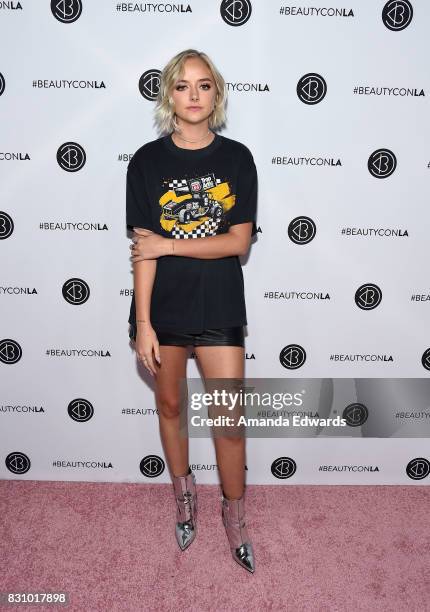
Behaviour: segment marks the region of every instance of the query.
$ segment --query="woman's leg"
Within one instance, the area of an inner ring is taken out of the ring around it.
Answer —
[[[160,345],[161,366],[156,365],[157,371],[155,378],[155,394],[159,417],[160,436],[162,441],[164,452],[170,469],[173,476],[183,476],[187,474],[189,465],[188,444],[188,438],[180,434],[180,410],[181,406],[180,379],[186,377],[187,347],[181,346]]]
[[[223,492],[228,499],[238,499],[243,495],[245,480],[245,436],[223,437],[217,435],[214,439],[217,461],[219,468]],[[194,349],[202,369],[204,378],[244,378],[244,348],[239,346],[195,346]]]

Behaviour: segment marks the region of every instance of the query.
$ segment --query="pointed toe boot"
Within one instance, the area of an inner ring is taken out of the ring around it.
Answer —
[[[240,499],[229,499],[221,495],[222,507],[222,518],[233,558],[240,565],[253,574],[255,570],[254,552],[245,521],[244,493]]]
[[[174,490],[177,507],[175,531],[176,539],[181,550],[185,550],[194,541],[197,531],[197,496],[195,475],[189,467],[189,473],[185,476],[173,476],[173,482]]]

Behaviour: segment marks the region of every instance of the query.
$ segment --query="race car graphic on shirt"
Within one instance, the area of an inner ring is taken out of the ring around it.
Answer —
[[[195,238],[216,235],[225,224],[225,212],[234,205],[235,196],[230,193],[230,186],[227,180],[221,183],[221,179],[216,179],[213,172],[205,175],[197,177],[180,179],[171,179],[165,182],[168,189],[160,199],[161,212],[160,219],[161,226],[175,238]]]

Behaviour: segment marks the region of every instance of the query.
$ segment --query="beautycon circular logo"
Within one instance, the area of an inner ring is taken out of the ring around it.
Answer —
[[[165,468],[165,464],[162,458],[158,456],[154,455],[148,455],[143,458],[140,463],[140,470],[143,475],[149,478],[154,478],[160,476],[163,472]]]
[[[296,244],[306,244],[312,241],[316,234],[316,226],[314,222],[311,218],[304,216],[300,216],[293,219],[290,223],[288,227],[288,235],[290,239]]]
[[[88,400],[82,398],[78,398],[71,401],[68,406],[67,410],[70,418],[77,422],[87,422],[93,417],[94,413],[94,409],[92,405]]]
[[[160,79],[161,71],[157,69],[149,69],[143,73],[139,80],[138,88],[142,96],[147,100],[151,101],[155,100],[159,92],[160,86]]]
[[[8,470],[13,473],[20,475],[28,472],[31,466],[31,462],[28,456],[21,452],[13,452],[8,454],[5,460],[5,464]]]
[[[9,214],[3,211],[0,211],[0,240],[5,239],[10,237],[13,232],[14,228],[14,224],[12,219]]]
[[[430,471],[430,462],[425,458],[420,457],[412,459],[408,464],[406,468],[406,472],[407,476],[413,480],[421,480],[425,478],[429,475]]]
[[[284,479],[291,478],[295,474],[297,467],[296,462],[292,458],[288,457],[280,457],[275,459],[271,465],[271,471],[272,475],[279,479]]]
[[[421,360],[421,362],[423,366],[425,369],[430,371],[430,348],[428,348],[423,354]]]
[[[22,350],[20,345],[15,340],[9,339],[2,339],[0,342],[0,362],[4,364],[11,365],[17,363],[21,359],[22,355]]]
[[[84,303],[89,299],[90,293],[90,289],[88,284],[84,280],[77,278],[71,278],[65,282],[62,288],[62,293],[63,297],[69,304],[76,305],[80,305]]]
[[[64,170],[68,172],[76,172],[82,169],[86,161],[86,155],[82,146],[74,142],[66,142],[58,148],[56,156],[59,166]]]
[[[396,157],[393,152],[385,148],[382,148],[375,151],[369,156],[368,163],[368,169],[371,175],[377,178],[387,178],[395,171],[397,164]]]
[[[382,21],[387,28],[393,31],[399,31],[408,27],[412,20],[413,16],[413,8],[409,0],[389,0],[384,6],[382,12]]]
[[[355,294],[355,302],[358,307],[364,310],[371,310],[377,307],[381,303],[382,297],[382,292],[380,288],[376,285],[371,283],[367,283],[360,286],[357,290]]]
[[[72,23],[78,19],[81,15],[82,11],[82,4],[81,0],[51,0],[51,11],[54,17],[59,21],[67,24]]]
[[[300,368],[304,364],[306,360],[306,353],[303,347],[299,345],[291,344],[284,347],[281,351],[279,357],[280,362],[283,367],[291,370]]]
[[[325,79],[320,75],[316,73],[307,73],[301,77],[297,84],[296,91],[300,100],[306,104],[311,105],[321,102],[325,97],[327,90],[327,85]]]
[[[360,403],[355,402],[350,404],[343,409],[342,418],[346,421],[348,426],[353,427],[357,427],[363,425],[367,421],[368,417],[368,410],[366,406]]]
[[[251,1],[247,0],[223,0],[220,5],[220,13],[223,20],[226,24],[233,26],[240,26],[245,24],[250,18],[252,11]]]

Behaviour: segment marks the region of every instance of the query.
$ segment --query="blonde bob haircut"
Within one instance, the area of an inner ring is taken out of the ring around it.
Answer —
[[[208,119],[209,128],[217,129],[224,125],[226,121],[226,114],[225,110],[227,99],[227,93],[225,81],[208,55],[193,49],[187,49],[174,56],[167,64],[161,72],[160,81],[160,87],[156,100],[156,104],[154,113],[156,126],[161,134],[169,133],[179,129],[175,116],[173,101],[170,94],[177,80],[182,77],[184,70],[184,64],[187,58],[193,57],[197,57],[203,60],[207,65],[213,77],[217,90],[214,109]]]

